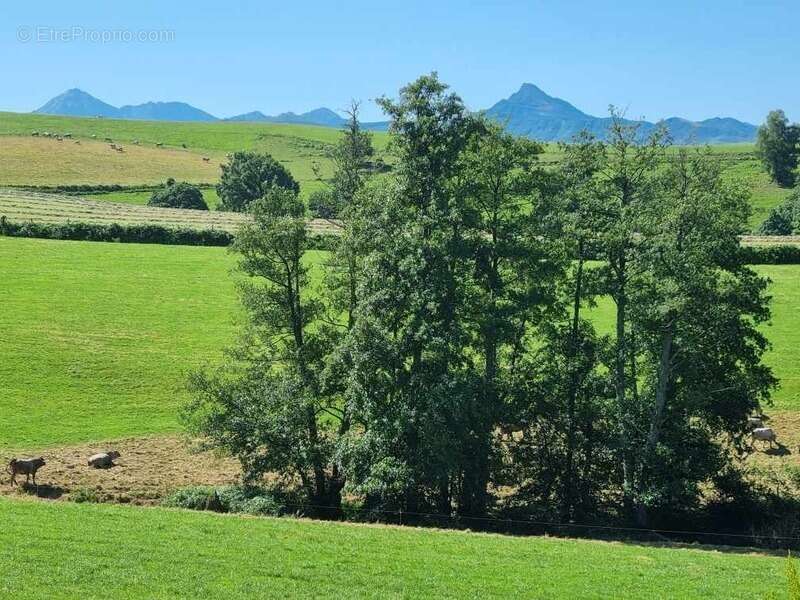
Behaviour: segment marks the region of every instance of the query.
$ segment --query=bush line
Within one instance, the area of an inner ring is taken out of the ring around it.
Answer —
[[[67,195],[92,195],[109,193],[114,192],[145,192],[163,189],[163,184],[139,185],[99,184],[97,185],[87,184],[78,184],[74,185],[58,185],[54,186],[42,185],[33,185],[3,186],[9,189],[46,193],[59,193]],[[192,184],[201,189],[213,189],[216,185],[209,183]]]
[[[207,229],[173,228],[150,224],[97,224],[77,222],[54,224],[29,222],[19,223],[9,221],[4,216],[0,216],[0,236],[61,240],[178,245],[225,247],[231,244],[235,234],[219,229]],[[329,234],[311,234],[313,250],[330,250],[334,247],[335,237]]]

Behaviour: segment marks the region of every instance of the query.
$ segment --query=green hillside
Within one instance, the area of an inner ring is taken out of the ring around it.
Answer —
[[[4,279],[16,283],[12,286],[0,286],[0,331],[4,331],[4,343],[0,345],[0,380],[4,382],[4,394],[0,395],[0,410],[5,422],[0,447],[30,449],[69,443],[177,431],[176,408],[186,396],[183,388],[187,371],[219,358],[221,349],[235,337],[238,305],[231,272],[235,258],[222,248],[51,241],[0,237],[0,263]],[[767,331],[775,347],[767,359],[784,383],[776,398],[777,410],[800,410],[800,266],[770,266],[757,269],[773,278],[774,323]],[[610,304],[600,304],[595,317],[601,331],[611,328]],[[316,252],[308,259],[321,266],[325,255]]]
[[[785,559],[757,554],[564,539],[512,537],[486,534],[266,518],[246,518],[160,509],[0,500],[0,573],[0,595],[18,600],[40,598],[438,598],[606,598],[610,597],[695,598],[758,598],[785,590]]]

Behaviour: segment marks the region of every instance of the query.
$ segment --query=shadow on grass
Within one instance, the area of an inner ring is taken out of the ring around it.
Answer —
[[[35,485],[31,483],[22,483],[19,489],[25,494],[39,498],[53,500],[58,499],[64,494],[66,490],[59,486],[48,484],[41,484]]]

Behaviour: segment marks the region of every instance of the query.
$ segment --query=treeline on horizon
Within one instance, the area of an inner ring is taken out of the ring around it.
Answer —
[[[312,204],[341,223],[321,284],[311,281],[302,256],[312,245],[297,184],[272,161],[245,152],[225,169],[218,190],[223,205],[252,213],[230,245],[244,276],[238,288],[248,320],[223,363],[190,376],[191,399],[181,414],[189,432],[240,460],[246,484],[260,484],[267,473],[279,475],[274,490],[298,492],[310,515],[341,516],[346,505],[379,515],[390,513],[537,518],[554,522],[625,522],[647,527],[675,523],[712,506],[757,520],[756,500],[765,496],[746,476],[741,461],[749,448],[748,417],[760,413],[778,382],[761,360],[769,345],[758,326],[770,320],[767,280],[752,270],[737,237],[746,231],[750,208],[746,188],[721,176],[721,165],[706,148],[668,150],[666,131],[657,129],[642,144],[636,127],[614,115],[606,142],[585,135],[563,147],[564,160],[551,169],[539,165],[540,143],[512,136],[467,108],[433,73],[404,86],[398,99],[378,101],[391,120],[391,146],[397,159],[391,173],[375,178],[369,166],[373,152],[370,134],[360,128],[357,104],[333,154],[334,175],[326,190],[316,193]],[[613,299],[614,332],[601,336],[587,312],[602,295]]]

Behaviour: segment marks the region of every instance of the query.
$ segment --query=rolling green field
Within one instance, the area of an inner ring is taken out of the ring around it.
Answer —
[[[324,185],[323,181],[331,176],[330,149],[340,135],[336,129],[316,126],[266,123],[219,122],[212,123],[139,121],[68,117],[0,112],[0,185],[123,184],[127,185],[160,183],[168,177],[199,183],[215,183],[219,176],[219,163],[224,162],[227,153],[239,150],[252,150],[270,153],[287,167],[300,184],[304,196]],[[713,152],[720,157],[730,177],[744,182],[752,194],[753,215],[749,224],[755,229],[772,208],[783,200],[789,192],[772,184],[755,156],[753,144],[712,145]],[[94,197],[111,201],[146,204],[149,194],[136,192],[111,194]],[[82,141],[81,145],[30,136],[32,132],[68,133]],[[387,153],[388,133],[374,132],[373,142],[380,157],[390,159]],[[556,144],[548,144],[541,159],[546,165],[560,161],[561,152]],[[115,153],[103,141],[106,137],[125,145],[126,153]],[[217,202],[213,193],[206,196],[209,204],[215,206]],[[164,143],[164,148],[156,148],[155,143]],[[140,146],[131,145],[134,140],[139,140]],[[203,156],[210,158],[209,162],[202,161]]]
[[[598,598],[621,597],[674,598],[759,598],[785,590],[785,559],[756,554],[539,537],[529,538],[459,532],[265,518],[250,518],[162,509],[0,500],[0,596],[17,598],[395,598]]]
[[[0,379],[5,385],[0,401],[0,447],[21,449],[177,431],[176,407],[185,396],[183,386],[187,371],[219,358],[221,349],[235,337],[238,304],[231,272],[235,258],[221,248],[188,247],[0,238],[0,274],[10,285],[0,286],[0,330],[5,334],[0,348]],[[784,384],[775,396],[777,410],[800,410],[800,266],[770,266],[757,269],[773,278],[774,324],[767,330],[775,348],[767,357]],[[601,304],[594,315],[601,329],[610,328],[610,304]],[[325,255],[313,252],[309,259],[319,266]]]

